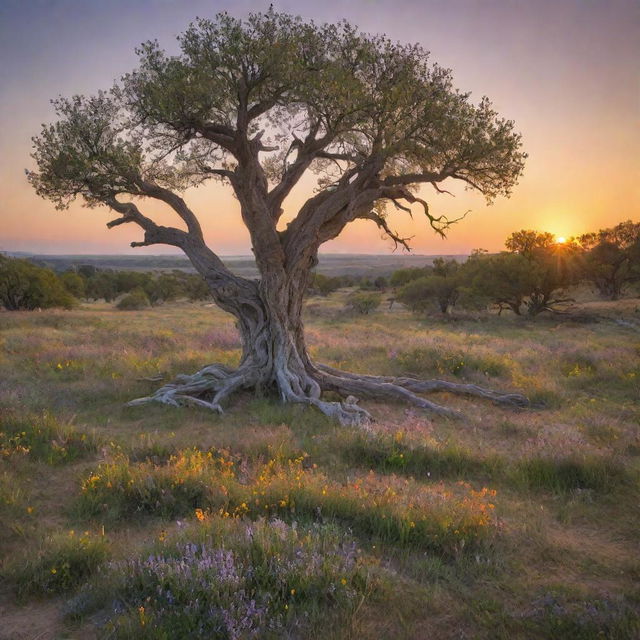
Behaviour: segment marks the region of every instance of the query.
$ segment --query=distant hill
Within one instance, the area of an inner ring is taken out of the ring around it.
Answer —
[[[195,271],[187,258],[179,255],[59,255],[31,254],[24,252],[7,252],[6,255],[29,259],[42,266],[46,266],[58,272],[82,265],[91,265],[101,269],[151,271],[181,270],[191,272]],[[468,255],[426,255],[404,254],[376,255],[362,254],[320,254],[317,271],[329,276],[350,275],[371,277],[388,276],[398,269],[412,267],[421,267],[432,263],[436,257],[454,258],[460,261],[466,259]],[[223,261],[233,272],[245,277],[254,278],[259,275],[253,257],[246,256],[222,256]]]

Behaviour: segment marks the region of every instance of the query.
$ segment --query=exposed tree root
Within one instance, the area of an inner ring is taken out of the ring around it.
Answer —
[[[172,382],[163,386],[150,396],[139,398],[128,402],[126,406],[136,406],[146,404],[154,401],[173,406],[195,405],[221,413],[224,413],[220,402],[239,388],[251,385],[252,380],[248,375],[221,365],[214,364],[206,367],[192,375],[180,375]]]
[[[385,399],[395,401],[403,401],[438,415],[456,418],[461,416],[458,412],[428,400],[417,395],[410,390],[396,384],[370,376],[359,376],[355,374],[345,374],[334,369],[335,373],[320,371],[322,387],[342,394],[358,394],[373,399]]]
[[[346,379],[356,383],[351,392],[367,393],[370,384],[373,393],[379,395],[383,391],[377,391],[386,384],[396,388],[391,391],[400,399],[410,400],[396,389],[402,389],[414,393],[425,393],[443,391],[455,394],[479,397],[489,399],[497,404],[509,406],[522,407],[528,406],[529,402],[525,395],[514,393],[501,393],[472,384],[464,384],[435,379],[431,380],[424,380],[408,377],[373,376],[364,374],[355,374],[341,371],[326,365],[319,364],[315,366],[319,371],[333,378],[338,378],[341,382]],[[414,396],[421,400],[418,396]]]
[[[504,394],[471,384],[462,384],[439,380],[423,380],[407,377],[394,377],[363,375],[344,372],[325,365],[317,365],[303,381],[285,368],[278,375],[278,387],[283,401],[313,406],[342,425],[364,425],[372,420],[371,415],[357,404],[357,396],[380,400],[402,401],[435,414],[455,418],[460,417],[460,413],[426,399],[416,394],[438,391],[490,399],[500,405],[523,407],[528,405],[528,399],[520,394]],[[243,366],[235,370],[222,365],[213,364],[206,367],[192,375],[180,375],[172,382],[163,386],[151,395],[130,401],[126,406],[137,406],[152,402],[158,402],[174,406],[192,405],[223,413],[222,403],[236,390],[257,387],[260,383],[260,377],[255,367]],[[324,401],[320,397],[322,391],[334,391],[347,398],[341,402]]]

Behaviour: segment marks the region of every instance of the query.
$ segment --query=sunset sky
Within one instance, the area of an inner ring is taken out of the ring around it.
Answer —
[[[498,251],[509,232],[523,228],[544,230],[566,237],[640,217],[640,3],[634,0],[300,0],[273,2],[275,8],[327,23],[345,18],[365,31],[386,33],[391,39],[421,43],[438,63],[452,69],[456,86],[471,92],[475,101],[487,94],[500,114],[515,121],[529,155],[524,174],[510,199],[501,198],[488,208],[482,197],[457,189],[455,198],[425,188],[422,193],[431,203],[432,211],[454,217],[471,208],[471,213],[442,240],[429,231],[418,214],[412,222],[404,212],[393,213],[390,225],[406,236],[412,235],[415,253],[464,253],[479,247]],[[105,208],[85,210],[78,201],[69,211],[57,212],[50,202],[37,198],[26,181],[24,168],[32,168],[29,139],[54,117],[48,100],[56,96],[96,92],[136,65],[135,46],[154,37],[169,51],[176,51],[175,37],[195,16],[208,17],[223,9],[237,16],[268,9],[269,1],[159,0],[0,0],[0,180],[4,191],[0,208],[0,250],[52,253],[162,253],[162,247],[131,250],[128,242],[140,239],[140,231],[126,225],[108,231],[104,224],[114,216]],[[187,192],[187,200],[200,215],[211,248],[223,255],[250,253],[249,239],[229,190],[219,185]],[[340,238],[323,246],[324,252],[389,253],[393,247],[369,221],[352,224]],[[286,204],[290,216],[307,194],[299,188]]]

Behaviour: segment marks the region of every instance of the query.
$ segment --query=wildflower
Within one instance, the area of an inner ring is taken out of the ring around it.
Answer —
[[[203,510],[199,508],[195,509],[195,515],[198,520],[198,521],[202,521],[206,518],[205,517]]]
[[[294,588],[290,590],[292,591],[290,592],[292,596],[295,595],[296,591],[296,589]]]
[[[343,586],[347,584],[347,580],[343,577],[340,582]]]

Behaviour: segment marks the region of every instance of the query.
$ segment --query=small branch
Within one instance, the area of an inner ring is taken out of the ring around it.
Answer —
[[[217,175],[231,179],[234,177],[234,173],[230,170],[218,168],[213,168],[205,166],[201,169],[206,173],[214,175]]]
[[[400,245],[410,252],[411,249],[408,243],[413,237],[403,238],[391,230],[383,216],[372,211],[367,215],[361,217],[364,219],[369,219],[375,222],[378,227],[382,229],[387,236],[395,243],[394,250]]]
[[[107,228],[111,229],[112,228],[123,224],[135,222],[134,218],[126,215],[106,223]]]
[[[437,182],[433,181],[429,184],[431,184],[437,192],[441,194],[446,194],[454,197],[456,196],[449,191],[438,186]]]
[[[396,208],[398,209],[406,212],[413,218],[412,212],[410,208],[403,205],[399,203],[397,199],[391,198],[391,200]]]

